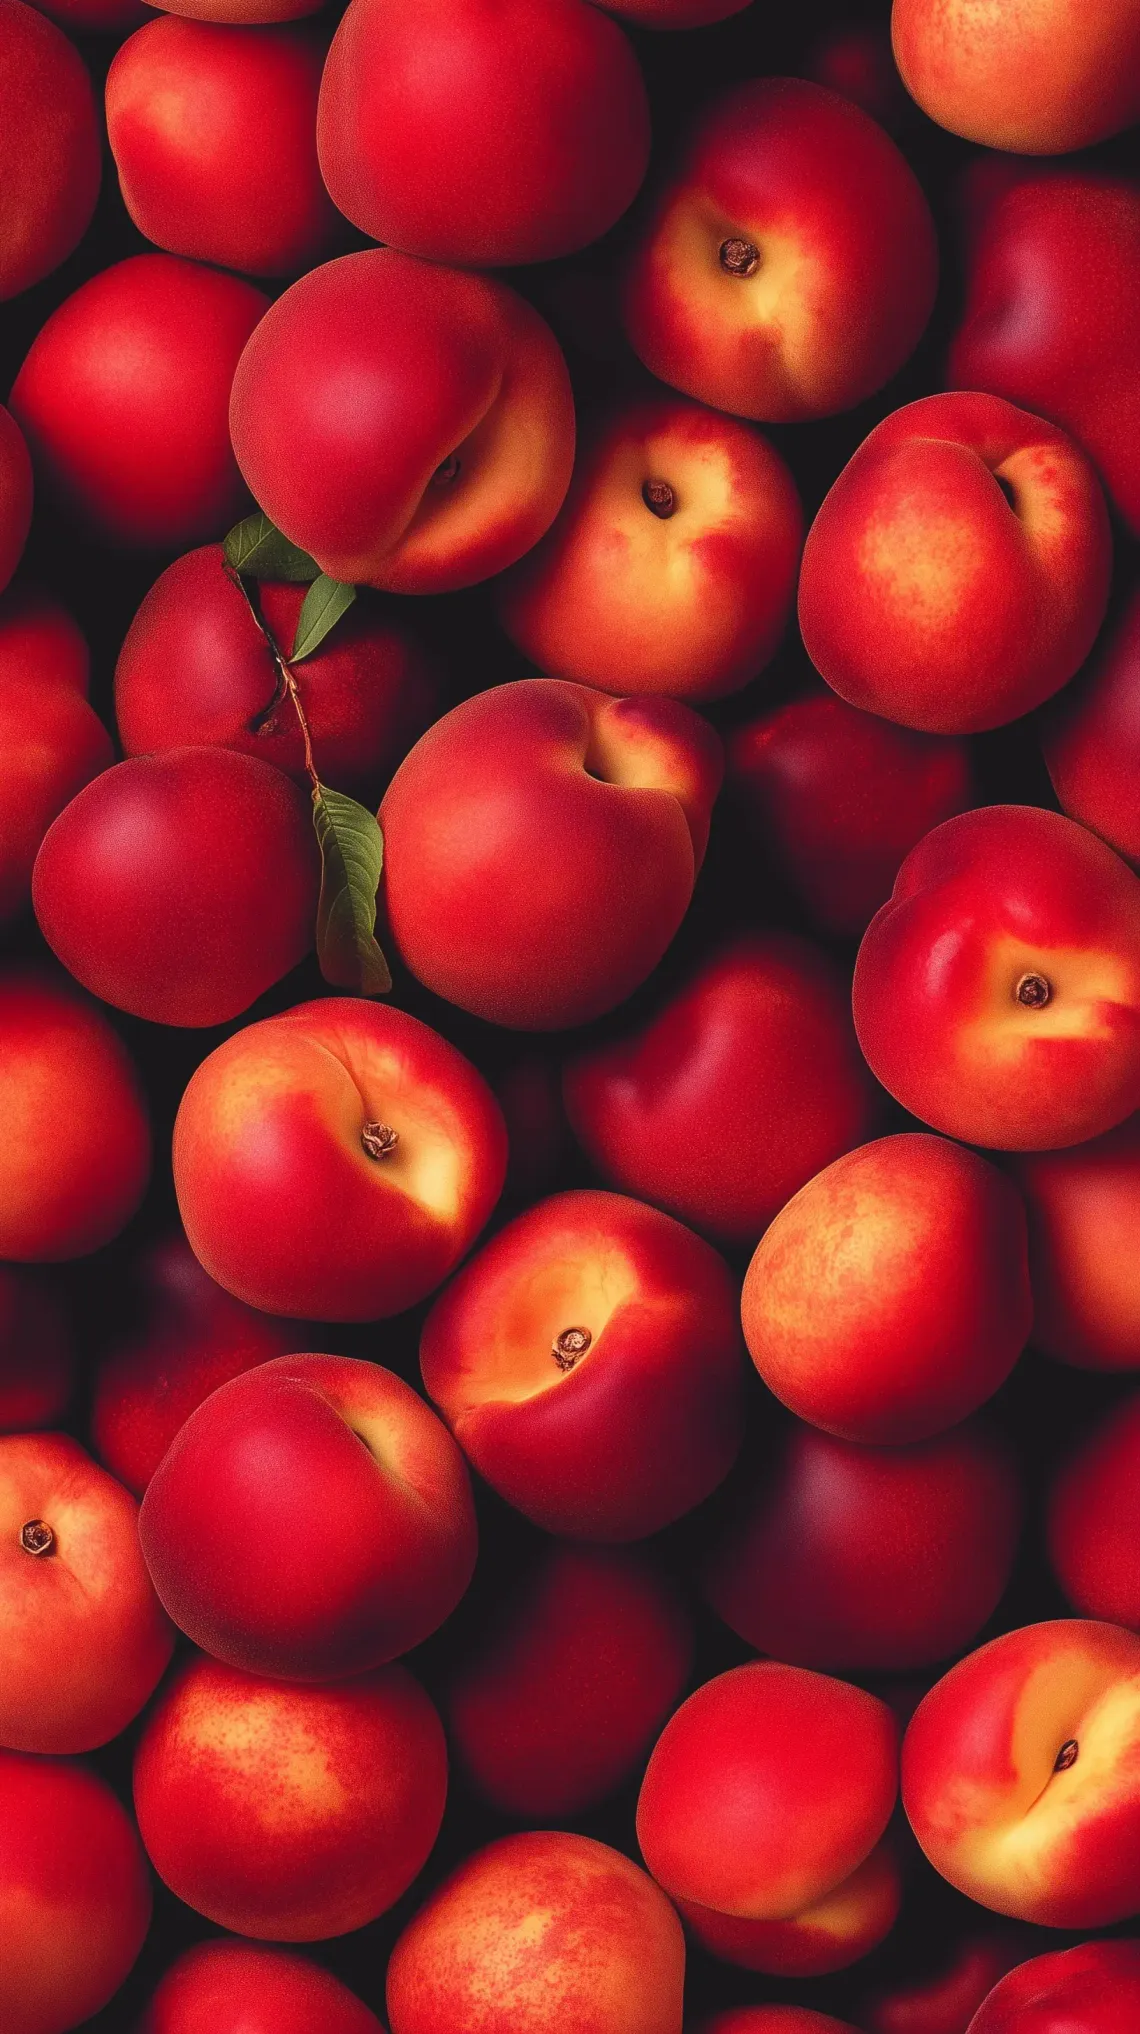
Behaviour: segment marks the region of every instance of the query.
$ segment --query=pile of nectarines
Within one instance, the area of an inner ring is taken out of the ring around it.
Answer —
[[[1140,0],[4,0],[0,0],[0,2034],[1067,2034],[1140,2032]]]

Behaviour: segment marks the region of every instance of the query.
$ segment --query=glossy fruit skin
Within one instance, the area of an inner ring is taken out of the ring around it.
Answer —
[[[1140,1949],[1132,1939],[1091,1941],[1026,1960],[999,1981],[970,2022],[968,2034],[1129,2034],[1140,2008]]]
[[[231,1020],[305,957],[313,941],[320,881],[320,856],[305,795],[271,765],[221,748],[187,748],[128,760],[106,771],[72,801],[49,830],[36,858],[32,888],[37,920],[49,945],[72,974],[101,999],[153,1022],[202,1028]]]
[[[498,1201],[506,1169],[506,1139],[501,1113],[482,1077],[458,1051],[428,1026],[392,1007],[345,997],[305,1004],[241,1031],[199,1065],[183,1097],[175,1124],[173,1166],[180,1211],[191,1244],[208,1274],[249,1305],[308,1319],[372,1320],[400,1312],[426,1297],[465,1255]],[[416,1162],[446,1160],[446,1205],[416,1199]],[[373,1159],[360,1141],[366,1125],[395,1129],[400,1145],[388,1158]],[[260,1158],[267,1145],[277,1153],[276,1170],[268,1176]]]
[[[108,133],[125,205],[140,232],[165,251],[261,276],[278,277],[306,269],[334,251],[342,228],[320,178],[313,135],[326,44],[310,27],[243,28],[164,15],[149,21],[119,47],[107,75],[106,101]]]
[[[9,411],[0,404],[0,593],[8,585],[20,561],[31,525],[33,498],[33,476],[30,456],[21,430]]]
[[[181,1232],[174,1231],[150,1245],[131,1263],[125,1283],[129,1318],[104,1347],[91,1382],[90,1432],[95,1451],[114,1476],[140,1498],[183,1423],[213,1390],[254,1366],[302,1348],[311,1336],[305,1324],[281,1320],[241,1303],[207,1276]]]
[[[413,1918],[397,1941],[387,1972],[387,2007],[392,2034],[453,2034],[460,2026],[472,2034],[546,2034],[552,2023],[581,2034],[681,2034],[685,1949],[678,1917],[650,1879],[624,1855],[585,1836],[559,1832],[528,1832],[502,1838],[471,1856],[450,1875]]]
[[[638,1550],[544,1542],[531,1569],[502,1593],[449,1678],[443,1707],[452,1749],[473,1788],[498,1811],[533,1824],[567,1821],[603,1799],[638,1769],[659,1729],[686,1688],[695,1639],[682,1601],[665,1574]]]
[[[11,299],[49,274],[72,252],[84,234],[94,212],[101,176],[100,125],[90,76],[81,55],[45,13],[18,0],[4,0],[0,10],[0,97],[5,109],[5,146],[0,188],[0,301]]]
[[[859,938],[876,911],[886,902],[904,857],[936,825],[968,808],[974,800],[970,755],[964,740],[906,729],[847,703],[826,687],[820,685],[737,726],[727,739],[724,805],[745,854],[758,854],[788,882],[814,928],[841,939]]]
[[[1050,1564],[1069,1603],[1077,1614],[1140,1630],[1140,1561],[1137,1557],[1137,1473],[1140,1466],[1140,1397],[1131,1392],[1099,1419],[1068,1456],[1053,1479],[1048,1500],[1046,1539]]]
[[[894,1846],[888,1836],[881,1839],[855,1871],[817,1901],[792,1916],[780,1919],[746,1919],[682,1899],[676,1903],[691,1938],[713,1957],[738,1968],[786,1979],[818,1978],[842,1970],[865,1957],[886,1939],[898,1918],[902,1899],[902,1881]]]
[[[494,267],[551,260],[598,240],[630,205],[645,174],[649,150],[649,108],[633,49],[615,23],[579,0],[421,0],[413,16],[394,0],[352,0],[334,36],[322,84],[316,136],[322,171],[334,201],[352,222],[377,241],[438,262]]]
[[[736,86],[707,109],[635,249],[624,283],[625,326],[634,350],[654,375],[711,406],[763,421],[788,422],[831,415],[852,407],[890,379],[914,349],[929,317],[937,283],[938,249],[927,203],[907,164],[883,130],[855,105],[803,79],[767,77]],[[724,270],[718,248],[736,237],[760,251],[760,264],[742,276]]]
[[[549,528],[569,486],[574,451],[574,409],[567,368],[551,331],[533,308],[504,284],[385,248],[347,255],[311,271],[275,301],[244,349],[233,383],[229,422],[237,461],[256,500],[279,528],[335,579],[403,593],[441,593],[475,584],[516,561]],[[344,389],[352,390],[351,431],[344,425]]]
[[[47,828],[81,788],[113,763],[115,751],[109,734],[88,700],[88,648],[79,630],[66,610],[45,594],[14,588],[0,604],[0,740],[5,762],[5,787],[0,816],[0,924],[18,916],[30,903],[32,866]]]
[[[1015,720],[1040,705],[1072,677],[1090,650],[1104,617],[1112,568],[1112,536],[1099,479],[1081,448],[1054,427],[991,395],[956,392],[907,404],[875,427],[834,482],[807,535],[797,608],[805,648],[821,675],[848,703],[913,728],[944,735],[976,732]]]
[[[431,1308],[420,1341],[423,1383],[477,1472],[545,1531],[582,1539],[618,1542],[647,1537],[703,1500],[727,1474],[742,1438],[743,1384],[734,1280],[719,1253],[672,1218],[623,1195],[574,1190],[552,1196],[511,1221],[462,1270]],[[569,1364],[556,1353],[559,1337],[573,1327],[590,1337],[583,1353]]]
[[[0,1434],[25,1434],[34,1429],[57,1426],[65,1419],[74,1387],[76,1366],[75,1338],[68,1309],[55,1283],[17,1267],[0,1266]]]
[[[249,500],[230,445],[227,422],[230,387],[242,349],[268,304],[263,293],[244,280],[168,254],[144,254],[113,264],[83,284],[53,312],[34,340],[13,386],[10,403],[29,443],[38,483],[88,532],[105,545],[126,550],[177,550],[221,536],[241,515]],[[126,384],[117,370],[125,352],[138,364]]]
[[[853,1003],[856,1032],[874,1074],[902,1105],[945,1134],[1006,1151],[1048,1149],[1082,1143],[1119,1123],[1140,1104],[1140,887],[1129,868],[1094,836],[1064,817],[1035,807],[990,806],[951,819],[925,837],[903,862],[892,897],[868,927],[856,962]]]
[[[180,1898],[218,1925],[261,1941],[313,1942],[349,1932],[380,1916],[407,1889],[426,1861],[439,1829],[446,1794],[447,1762],[442,1727],[429,1699],[407,1671],[396,1665],[350,1681],[303,1687],[249,1677],[198,1655],[169,1681],[147,1716],[134,1764],[134,1800],[141,1836],[155,1870]]]
[[[0,979],[0,1107],[6,1127],[0,1157],[0,1258],[48,1264],[91,1253],[116,1236],[137,1209],[148,1180],[151,1157],[150,1124],[138,1077],[121,1041],[96,1006],[78,995],[64,979],[41,969],[9,969]]]
[[[566,1062],[562,1087],[571,1128],[595,1168],[609,1184],[653,1202],[721,1242],[751,1245],[794,1193],[832,1160],[862,1141],[872,1127],[877,1105],[851,1030],[847,989],[822,952],[792,934],[743,933],[714,952],[632,1032],[587,1048]]]
[[[225,569],[221,547],[213,544],[187,553],[167,567],[143,599],[120,648],[115,674],[115,714],[124,752],[131,756],[187,746],[222,746],[271,763],[307,788],[300,719],[287,699],[276,700],[280,677],[270,649],[245,600]],[[321,780],[374,806],[392,771],[440,709],[440,675],[395,602],[361,596],[312,655],[292,667],[312,741],[314,760]],[[280,649],[290,655],[307,587],[263,580],[257,587],[262,615]],[[172,694],[169,677],[172,662],[180,672],[177,692]]]
[[[1136,817],[1140,784],[1140,593],[1134,591],[1120,612],[1106,626],[1084,671],[1051,704],[1040,720],[1042,750],[1059,804],[1068,816],[1089,827],[1133,864],[1140,862],[1140,820]]]
[[[1034,1300],[1034,1344],[1057,1360],[1087,1370],[1118,1374],[1140,1368],[1140,1303],[1132,1258],[1132,1242],[1140,1199],[1140,1117],[1134,1115],[1106,1134],[1062,1151],[1021,1154],[1007,1162],[1025,1200],[1029,1224],[1030,1268]]]
[[[213,1940],[193,1946],[168,1968],[146,2008],[136,2034],[200,2034],[207,2026],[213,2034],[313,2034],[318,2027],[321,2034],[384,2034],[379,2021],[357,1996],[325,1969],[301,1956],[230,1940]]]
[[[152,1897],[146,1863],[132,1820],[106,1783],[80,1763],[0,1751],[0,2009],[6,2034],[63,2034],[105,2006],[127,1977],[141,1949],[151,1919]]]
[[[966,1650],[993,1613],[1011,1575],[1024,1506],[1014,1460],[989,1426],[977,1418],[930,1440],[890,1449],[859,1446],[793,1421],[775,1440],[774,1455],[738,1474],[724,1495],[721,1526],[702,1562],[702,1592],[729,1625],[756,1650],[793,1665],[839,1673],[899,1672],[933,1664]]]
[[[403,1379],[373,1363],[327,1355],[300,1354],[278,1357],[219,1386],[186,1420],[148,1485],[139,1517],[139,1542],[159,1597],[179,1628],[210,1655],[243,1672],[319,1683],[365,1673],[418,1646],[449,1617],[472,1579],[478,1534],[466,1463],[443,1425]],[[234,1565],[234,1542],[251,1550],[245,1562]]]
[[[723,767],[719,737],[689,707],[670,699],[619,699],[562,681],[537,679],[497,686],[452,709],[417,743],[396,773],[379,808],[387,848],[381,894],[389,931],[406,964],[425,985],[465,1010],[514,1029],[554,1030],[589,1021],[625,1000],[660,960],[684,917],[707,842],[709,822]]]

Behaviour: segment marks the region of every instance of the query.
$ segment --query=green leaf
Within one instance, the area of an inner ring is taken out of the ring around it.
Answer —
[[[319,784],[313,793],[314,825],[322,856],[322,879],[317,918],[317,952],[323,978],[331,985],[367,996],[385,995],[392,987],[391,975],[374,935],[379,881],[383,863],[383,837],[375,815],[351,797]]]
[[[301,609],[289,662],[296,663],[312,654],[356,599],[356,586],[350,583],[340,582],[321,574],[310,586]]]
[[[228,532],[223,547],[225,559],[233,570],[257,579],[301,583],[309,582],[320,577],[320,569],[315,560],[290,542],[262,511],[256,511]]]

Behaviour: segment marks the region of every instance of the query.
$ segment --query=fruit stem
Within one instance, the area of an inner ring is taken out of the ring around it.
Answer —
[[[321,788],[314,761],[311,734],[295,677],[289,663],[260,611],[260,605],[251,595],[244,577],[227,563],[225,569],[232,582],[238,587],[260,632],[268,646],[279,676],[278,688],[264,715],[259,717],[263,721],[271,716],[283,695],[288,694],[300,725],[304,749],[304,766],[314,792]]]
[[[1018,982],[1015,991],[1016,1000],[1024,1007],[1037,1009],[1045,1007],[1051,999],[1052,989],[1050,982],[1043,976],[1034,972],[1026,973]]]
[[[395,1150],[399,1142],[399,1134],[392,1126],[375,1121],[368,1121],[363,1126],[361,1132],[361,1143],[365,1153],[375,1160],[386,1158]]]
[[[41,1557],[52,1552],[55,1546],[55,1534],[53,1528],[43,1519],[33,1519],[23,1525],[20,1536],[20,1543],[24,1551],[33,1556]]]
[[[642,497],[645,504],[655,516],[661,519],[668,519],[674,514],[676,506],[675,494],[671,484],[662,480],[647,480],[643,486]]]
[[[565,1373],[570,1371],[591,1346],[592,1336],[589,1329],[582,1327],[568,1327],[558,1335],[553,1344],[551,1354],[559,1369]]]
[[[749,278],[760,265],[760,253],[755,244],[741,237],[734,236],[726,239],[719,247],[719,263],[727,273],[739,278]]]

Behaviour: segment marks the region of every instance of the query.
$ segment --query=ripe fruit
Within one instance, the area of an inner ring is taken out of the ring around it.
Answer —
[[[46,277],[73,251],[85,232],[95,209],[101,174],[100,124],[87,65],[67,37],[41,11],[18,0],[2,0],[0,7],[0,101],[4,108],[5,143],[0,183],[0,301],[10,299]]]
[[[1066,2034],[1130,2034],[1140,2007],[1140,1948],[1134,1940],[1090,1941],[1069,1949],[1040,1955],[1022,1963],[995,1986],[970,2024],[969,2034]]]
[[[270,764],[220,748],[185,748],[128,760],[103,773],[71,802],[49,830],[37,856],[32,883],[37,920],[49,945],[77,979],[105,1001],[157,1023],[205,1027],[233,1019],[300,961],[312,945],[320,880],[320,856],[305,795]]]
[[[1129,861],[1140,861],[1140,596],[1133,594],[1099,639],[1094,654],[1079,677],[1052,702],[1041,723],[1042,750],[1059,804],[1069,816],[1092,829]]]
[[[1062,153],[1085,148],[1140,120],[1140,22],[1129,0],[1111,0],[1091,11],[1074,0],[1036,0],[1018,8],[974,8],[968,0],[893,0],[892,38],[896,61],[908,90],[932,120],[969,140],[1030,155]]]
[[[1062,1465],[1051,1486],[1046,1523],[1046,1542],[1050,1563],[1068,1602],[1082,1616],[1101,1619],[1140,1631],[1140,1505],[1136,1499],[1140,1484],[1140,1397],[1131,1392],[1099,1418]]]
[[[137,2034],[200,2034],[207,2026],[213,2034],[313,2034],[318,2027],[321,2034],[384,2034],[374,2014],[332,1974],[302,1956],[224,1939],[201,1943],[184,1952],[165,1973],[140,2022]]]
[[[1009,1165],[1024,1198],[1028,1214],[1035,1345],[1056,1359],[1088,1370],[1116,1372],[1140,1368],[1140,1299],[1133,1267],[1133,1241],[1140,1204],[1140,1117],[1133,1116],[1104,1135],[1063,1151],[1021,1154]]]
[[[87,699],[89,662],[86,642],[68,613],[50,597],[14,588],[0,604],[0,745],[4,758],[4,792],[0,807],[0,923],[19,915],[30,901],[32,866],[47,828],[79,790],[115,760],[111,737]]]

